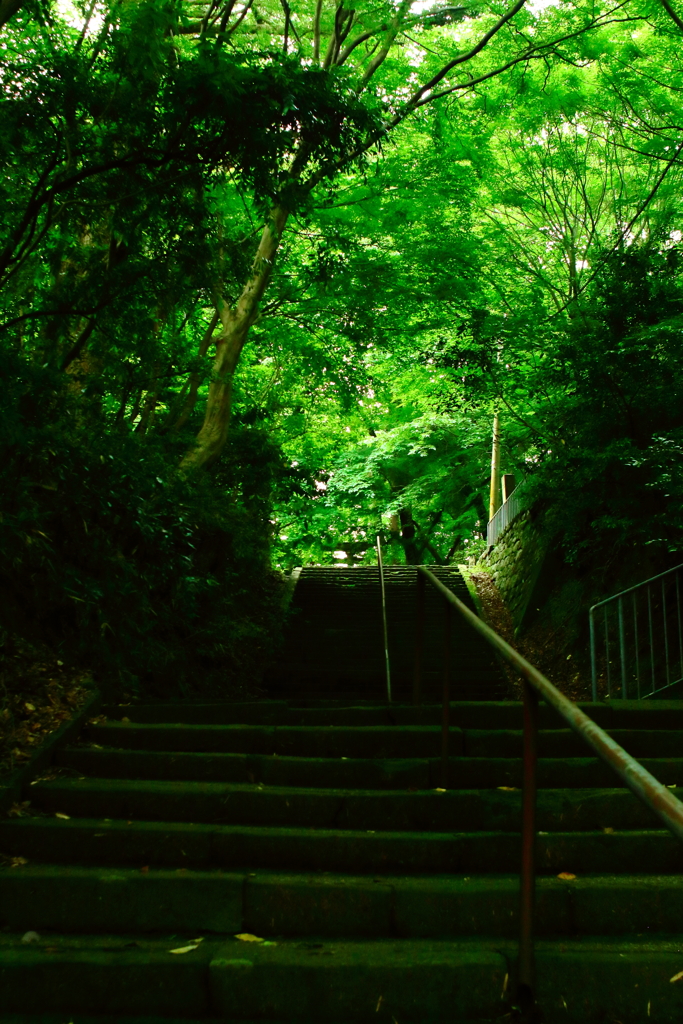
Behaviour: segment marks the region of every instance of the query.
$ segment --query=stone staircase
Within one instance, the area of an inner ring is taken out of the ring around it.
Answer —
[[[303,569],[296,586],[285,647],[279,660],[267,675],[266,684],[270,696],[362,699],[386,697],[386,685],[380,581],[377,568],[350,568],[320,567]],[[414,567],[386,566],[385,573],[389,647],[393,697],[412,702],[417,604],[417,574]],[[500,699],[508,695],[505,680],[495,656],[488,647],[457,614],[452,615],[450,634],[451,693],[453,699],[485,700]],[[424,639],[422,663],[422,698],[438,702],[441,698],[444,645],[444,601],[429,585],[425,591]],[[465,582],[456,568],[431,566],[432,571],[474,612],[474,606]]]
[[[453,702],[449,787],[440,790],[440,708],[360,699],[358,691],[345,698],[282,697],[245,704],[165,704],[109,707],[72,746],[58,751],[51,776],[27,787],[28,814],[0,822],[0,1021],[72,1024],[154,1021],[236,1021],[264,1024],[458,1024],[513,1020],[520,850],[522,708],[506,700]],[[680,1024],[683,1008],[683,963],[683,848],[548,709],[541,704],[539,743],[537,942],[538,997],[546,1023]],[[583,708],[663,782],[683,785],[683,702],[583,704]]]

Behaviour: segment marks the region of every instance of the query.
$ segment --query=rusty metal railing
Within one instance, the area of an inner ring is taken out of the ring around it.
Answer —
[[[613,679],[615,675],[623,699],[650,697],[683,682],[683,629],[681,603],[681,576],[682,564],[592,606],[589,613],[593,702],[598,699],[598,680],[602,676],[607,694],[611,696]]]
[[[528,1012],[534,1005],[534,965],[533,924],[535,879],[536,801],[536,781],[538,706],[540,697],[556,710],[572,729],[581,736],[600,758],[608,764],[639,799],[656,814],[668,829],[683,842],[683,803],[648,772],[573,702],[565,696],[541,673],[487,625],[425,567],[418,566],[418,613],[417,646],[423,643],[424,629],[419,622],[420,613],[424,617],[424,586],[427,581],[442,595],[448,606],[454,608],[523,677],[523,736],[522,848],[520,881],[520,924],[518,982],[518,1000]],[[420,685],[419,673],[422,657],[421,651],[416,654],[416,675],[414,691],[419,701]]]
[[[380,581],[382,607],[385,665],[387,696],[388,703],[392,703],[390,665],[388,635],[387,616],[386,594],[383,564],[381,549],[381,539],[379,535],[376,538],[376,548]]]

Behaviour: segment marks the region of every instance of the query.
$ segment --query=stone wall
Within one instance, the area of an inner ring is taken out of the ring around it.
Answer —
[[[548,545],[536,528],[530,511],[524,511],[510,524],[483,560],[512,616],[517,633],[526,626],[540,606],[542,596],[539,590],[548,574]]]

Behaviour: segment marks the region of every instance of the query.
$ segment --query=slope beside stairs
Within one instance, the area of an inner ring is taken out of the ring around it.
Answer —
[[[0,822],[0,1020],[60,1024],[125,1021],[236,1021],[266,1024],[457,1024],[513,1020],[520,837],[522,710],[514,701],[454,700],[448,789],[439,788],[440,710],[436,704],[383,703],[359,668],[354,677],[352,658],[348,668],[335,668],[337,696],[325,696],[326,675],[300,671],[287,694],[284,668],[270,675],[274,695],[254,703],[114,705],[56,757],[50,776],[27,787],[28,814]],[[683,849],[549,711],[540,706],[537,929],[538,998],[546,1021],[678,1024],[683,1018],[683,982],[669,981],[683,970]],[[666,784],[683,784],[683,702],[614,703],[583,708]]]

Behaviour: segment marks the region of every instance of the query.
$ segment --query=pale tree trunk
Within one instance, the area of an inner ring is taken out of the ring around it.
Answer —
[[[500,475],[500,420],[498,412],[494,413],[493,428],[492,451],[490,486],[489,515],[489,521],[492,519],[501,504]]]
[[[181,460],[180,471],[186,473],[209,467],[219,456],[226,442],[230,417],[234,375],[250,328],[258,316],[259,303],[267,287],[288,213],[285,208],[278,206],[272,210],[268,223],[264,226],[250,276],[237,301],[232,307],[223,306],[220,311],[222,330],[216,341],[216,353],[203,424],[192,447]]]

